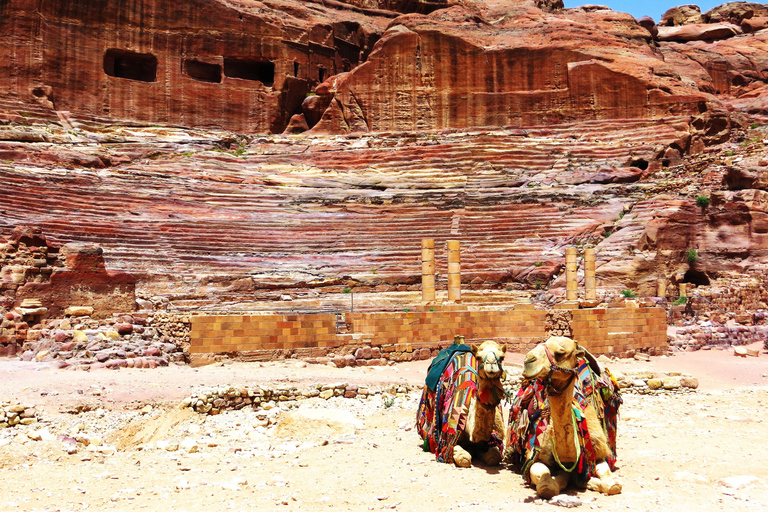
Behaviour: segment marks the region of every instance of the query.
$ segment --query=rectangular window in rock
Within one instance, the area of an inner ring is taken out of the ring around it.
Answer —
[[[156,82],[157,66],[158,62],[156,57],[151,54],[139,53],[116,49],[110,49],[105,52],[103,64],[105,73],[110,76],[146,82]]]
[[[190,77],[196,80],[214,83],[220,83],[222,78],[222,70],[220,65],[216,64],[207,63],[191,59],[185,59],[183,62],[183,68],[185,73]]]
[[[224,75],[231,78],[238,78],[248,80],[259,81],[267,87],[271,87],[274,82],[275,66],[273,62],[234,58],[224,58]]]

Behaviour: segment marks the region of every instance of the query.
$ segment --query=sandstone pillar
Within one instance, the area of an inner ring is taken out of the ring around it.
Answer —
[[[422,239],[422,302],[431,302],[435,301],[435,271],[434,248],[434,239]]]
[[[460,263],[460,242],[457,240],[450,240],[447,242],[448,256],[448,301],[460,301],[461,297],[461,286]]]
[[[596,300],[596,287],[595,264],[595,248],[587,248],[584,253],[585,271],[585,299],[588,301],[592,301]]]
[[[682,297],[686,297],[687,295],[687,284],[685,283],[680,283],[679,286],[679,296]]]
[[[566,300],[571,301],[577,300],[577,253],[576,248],[566,248]]]
[[[666,281],[663,279],[658,279],[657,284],[657,297],[663,298],[666,297]]]

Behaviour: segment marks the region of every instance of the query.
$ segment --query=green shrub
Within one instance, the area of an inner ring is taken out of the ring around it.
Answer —
[[[537,267],[541,267],[543,264],[543,262],[538,261],[534,263],[534,266]]]
[[[708,207],[710,203],[710,199],[708,196],[699,195],[696,199],[696,203],[700,208],[704,209]]]
[[[349,287],[347,287],[342,290],[342,293],[347,294],[351,293],[352,291],[353,290]]]
[[[698,254],[696,249],[688,249],[686,256],[688,263],[692,265],[695,264],[698,259]]]
[[[540,290],[542,286],[542,283],[540,281],[536,281],[534,287],[536,290]]]
[[[636,298],[637,296],[634,291],[627,289],[625,289],[621,291],[621,293],[622,297],[627,298]]]
[[[673,302],[672,303],[673,306],[677,306],[682,305],[687,303],[687,297],[682,297],[682,296]]]

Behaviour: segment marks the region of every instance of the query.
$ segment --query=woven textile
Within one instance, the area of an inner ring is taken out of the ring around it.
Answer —
[[[618,409],[622,402],[616,381],[607,369],[599,375],[592,371],[586,359],[579,359],[578,376],[574,388],[572,411],[577,430],[580,449],[580,456],[573,470],[578,485],[585,486],[588,480],[595,475],[596,458],[586,422],[585,410],[591,402],[601,419],[608,441],[611,453],[607,460],[612,470],[616,460],[616,440]],[[542,380],[538,379],[524,384],[513,400],[510,414],[509,439],[512,460],[521,468],[524,477],[530,484],[530,467],[537,460],[542,447],[543,435],[550,421],[550,410],[546,385]]]
[[[438,462],[453,462],[453,450],[466,426],[469,409],[472,398],[478,396],[478,359],[470,352],[458,352],[452,356],[436,386],[436,390],[432,391],[425,384],[417,414],[417,429],[424,442],[424,448],[435,454]],[[495,433],[490,442],[501,449],[501,439]]]

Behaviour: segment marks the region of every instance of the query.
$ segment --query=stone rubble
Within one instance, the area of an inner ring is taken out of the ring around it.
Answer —
[[[293,386],[271,387],[258,386],[254,387],[239,387],[233,386],[202,390],[185,399],[179,405],[179,409],[192,408],[195,412],[206,415],[217,415],[224,411],[248,408],[258,412],[259,421],[265,426],[272,424],[271,418],[277,411],[299,407],[304,401],[312,399],[327,400],[334,398],[365,400],[374,396],[381,396],[384,405],[393,404],[397,398],[402,398],[409,394],[421,394],[421,387],[409,385],[391,385],[383,389],[371,388],[365,386],[351,385],[345,382],[324,384],[319,383],[302,391]]]
[[[30,425],[38,422],[38,413],[35,407],[31,405],[14,404],[9,402],[0,402],[0,429],[14,427],[18,425]]]

